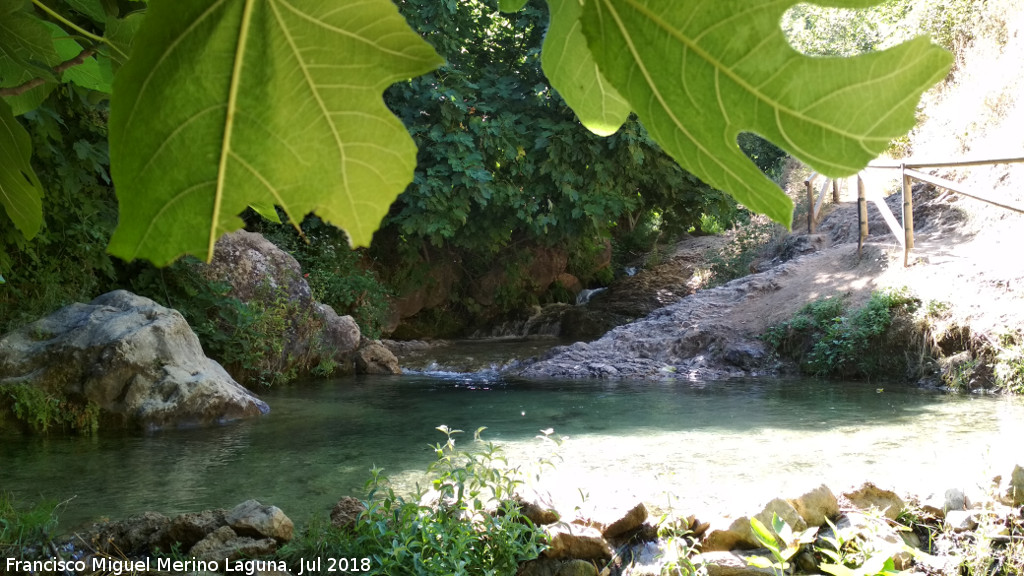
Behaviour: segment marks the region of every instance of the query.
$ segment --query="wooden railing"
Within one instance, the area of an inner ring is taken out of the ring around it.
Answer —
[[[810,176],[804,181],[808,200],[808,233],[814,233],[819,219],[824,202],[825,193],[831,186],[833,203],[838,203],[840,199],[840,188],[839,180],[828,178],[821,175],[816,172],[812,172]],[[814,184],[819,178],[824,180],[820,192],[815,201]]]
[[[880,194],[873,194],[872,198],[890,229],[904,248],[904,266],[908,266],[910,254],[914,247],[912,185],[914,180],[923,181],[959,194],[1009,210],[1024,214],[1024,207],[1014,204],[996,200],[949,180],[919,171],[922,168],[960,167],[1003,164],[1024,162],[1024,158],[1012,158],[968,160],[959,160],[935,162],[914,161],[910,162],[891,162],[875,161],[868,165],[867,170],[899,170],[901,174],[903,202],[903,225],[899,223]],[[857,174],[859,235],[858,248],[859,256],[868,232],[867,196],[863,173]]]

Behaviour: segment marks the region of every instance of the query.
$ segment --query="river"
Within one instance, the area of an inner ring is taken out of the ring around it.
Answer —
[[[1019,398],[942,394],[895,384],[766,379],[716,382],[518,381],[486,372],[474,375],[431,373],[325,380],[277,388],[262,395],[273,409],[266,417],[209,429],[181,430],[150,434],[105,433],[94,437],[28,437],[9,432],[0,436],[0,487],[25,502],[45,498],[68,502],[61,507],[62,527],[73,528],[100,517],[119,518],[150,509],[169,514],[234,505],[250,497],[279,506],[300,524],[314,514],[324,515],[341,495],[361,496],[372,465],[383,467],[402,490],[411,490],[434,455],[429,445],[445,439],[435,428],[442,424],[467,431],[458,441],[469,445],[475,428],[487,426],[484,437],[501,445],[514,463],[525,466],[543,456],[558,461],[540,480],[561,499],[593,503],[616,497],[621,505],[642,499],[658,507],[672,501],[676,511],[697,514],[753,512],[776,495],[791,497],[824,482],[838,491],[868,480],[906,492],[924,493],[956,486],[969,489],[998,473],[1008,474],[1014,463],[1024,463],[1024,402]],[[564,440],[556,449],[536,437],[549,427]]]

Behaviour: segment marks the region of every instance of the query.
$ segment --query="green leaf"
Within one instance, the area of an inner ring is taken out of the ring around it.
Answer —
[[[744,156],[735,141],[741,132],[754,132],[789,151],[819,172],[836,178],[856,173],[887,147],[889,141],[912,128],[916,105],[923,91],[947,75],[952,55],[922,37],[887,50],[849,58],[813,58],[797,53],[787,42],[779,25],[782,14],[798,0],[753,1],[747,0],[593,0],[586,3],[581,20],[585,36],[602,73],[627,100],[657,142],[686,169],[714,187],[728,192],[748,207],[788,225],[793,207],[787,197]],[[827,4],[861,9],[874,4],[874,0],[832,0]]]
[[[780,547],[775,537],[761,521],[756,518],[750,518],[750,524],[755,536],[761,544],[770,549],[777,551]]]
[[[615,133],[627,119],[630,113],[630,106],[601,74],[592,56],[580,27],[579,16],[583,12],[580,0],[549,0],[550,23],[542,49],[542,68],[552,85],[575,112],[582,124],[594,133],[605,136]]]
[[[17,86],[36,77],[51,80],[56,80],[50,68],[61,62],[54,48],[50,33],[42,21],[26,9],[28,2],[21,0],[0,0],[0,86],[5,87]]]
[[[499,0],[498,2],[499,10],[506,13],[510,13],[517,12],[523,8],[526,4],[528,0]]]
[[[22,233],[26,239],[30,239],[36,235],[42,225],[42,186],[30,164],[32,149],[29,134],[18,122],[5,102],[0,99],[0,203],[13,223]]]
[[[110,17],[107,21],[104,32],[104,37],[123,54],[130,54],[138,31],[145,18],[145,11],[137,11],[122,18]],[[116,51],[110,51],[109,55],[117,65],[124,65]]]
[[[238,215],[248,206],[280,206],[294,223],[310,212],[346,230],[353,244],[366,245],[394,199],[412,179],[417,149],[403,125],[384,105],[382,93],[391,83],[430,71],[443,63],[432,48],[410,29],[390,0],[326,3],[315,0],[267,0],[167,0],[151,2],[129,61],[116,76],[110,122],[111,165],[120,205],[120,222],[108,250],[123,259],[144,258],[163,266],[186,252],[209,260],[216,238],[243,225]]]
[[[99,61],[94,57],[90,57],[81,64],[68,68],[63,74],[62,80],[69,81],[88,89],[107,93],[111,93],[113,77],[110,67],[101,67]],[[68,61],[78,56],[84,48],[63,29],[55,24],[47,22],[46,26],[50,29],[53,39],[53,45],[62,61]]]
[[[15,96],[6,96],[2,99],[10,106],[14,116],[20,116],[30,111],[38,108],[58,85],[56,82],[44,82],[44,83]]]
[[[838,564],[822,564],[818,567],[822,571],[835,576],[858,576],[856,572],[844,565]]]
[[[107,18],[107,13],[101,0],[64,0],[73,10],[82,14],[88,17],[92,20],[98,23],[104,23]]]
[[[748,565],[764,569],[770,569],[774,567],[774,565],[769,559],[762,556],[750,556],[746,558]]]

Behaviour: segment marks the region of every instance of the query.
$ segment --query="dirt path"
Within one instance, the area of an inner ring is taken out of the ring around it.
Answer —
[[[802,245],[817,247],[817,251],[711,289],[697,291],[651,312],[646,317],[615,329],[596,341],[554,349],[545,359],[526,367],[520,374],[529,377],[622,377],[655,379],[674,378],[706,379],[759,374],[778,369],[759,337],[768,328],[789,319],[807,303],[826,296],[842,296],[852,308],[864,304],[875,290],[905,287],[924,301],[941,302],[949,311],[944,323],[970,327],[976,337],[990,339],[1002,329],[1020,326],[1024,318],[1024,301],[1020,287],[1024,286],[1024,225],[1019,215],[995,212],[969,200],[922,188],[915,193],[916,244],[909,267],[903,267],[903,248],[882,222],[877,210],[871,206],[871,236],[859,255],[856,240],[857,220],[855,204],[849,201],[835,206],[816,234],[800,240]],[[664,270],[631,289],[643,289],[648,294],[676,294],[682,278],[691,278],[695,264],[719,245],[713,240],[698,238],[682,242],[664,266],[680,268],[676,277]],[[895,209],[902,202],[899,194],[887,199]],[[665,281],[670,288],[658,288],[657,280]]]

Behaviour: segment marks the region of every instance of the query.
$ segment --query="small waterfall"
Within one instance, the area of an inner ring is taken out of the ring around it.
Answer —
[[[599,287],[601,288],[589,289],[585,289],[579,292],[576,299],[576,306],[582,306],[588,304],[591,299],[594,295],[606,290],[606,287]]]

